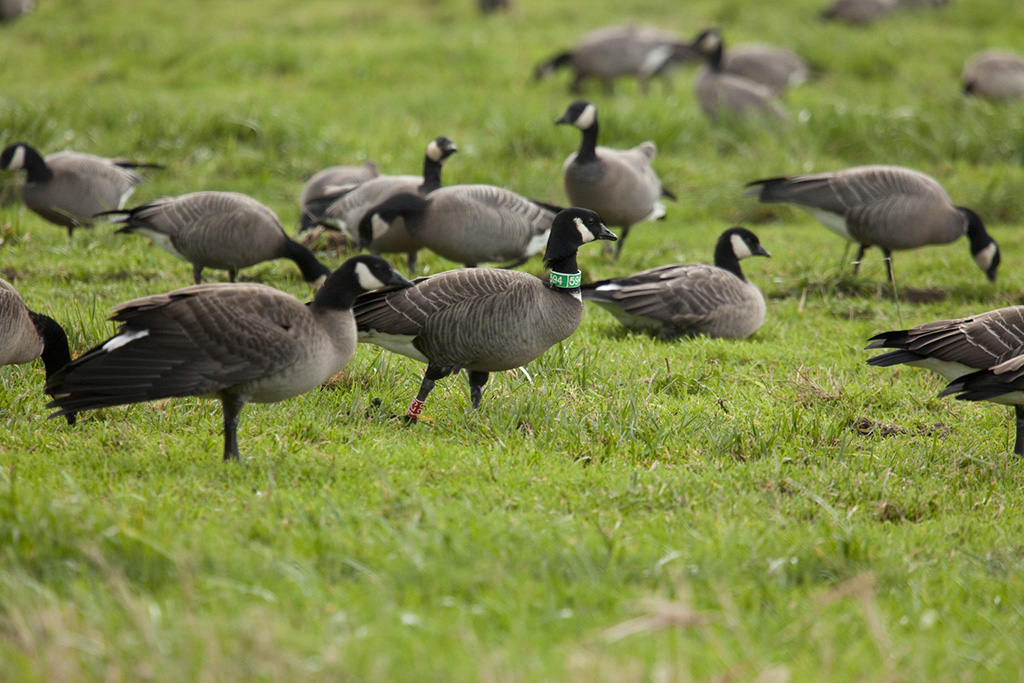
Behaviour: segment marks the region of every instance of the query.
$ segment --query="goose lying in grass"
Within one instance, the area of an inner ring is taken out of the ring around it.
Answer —
[[[411,284],[379,257],[364,254],[345,261],[326,281],[308,306],[286,293],[264,285],[223,283],[195,285],[164,294],[143,297],[119,305],[111,319],[121,324],[116,335],[81,356],[48,379],[46,387],[54,399],[47,405],[58,409],[53,416],[100,408],[182,396],[217,397],[222,403],[224,430],[224,460],[238,460],[237,426],[240,413],[247,402],[278,402],[313,389],[341,370],[354,354],[357,333],[351,308],[358,294],[384,286],[407,286]]]
[[[739,260],[753,256],[771,257],[754,233],[742,227],[733,227],[722,233],[717,242],[713,264],[666,265],[624,277],[605,280],[581,286],[583,299],[596,303],[607,310],[625,327],[655,330],[662,338],[702,335],[713,337],[745,338],[754,333],[763,323],[766,311],[764,296],[756,286],[744,277]]]
[[[545,264],[552,270],[549,283],[523,272],[483,268],[456,269],[416,280],[412,287],[395,291],[381,291],[359,296],[354,309],[361,342],[372,343],[428,365],[418,393],[406,412],[407,421],[416,422],[436,381],[462,369],[468,372],[472,406],[479,409],[483,388],[491,372],[517,368],[537,358],[550,347],[572,335],[582,319],[579,272],[576,259],[579,246],[597,240],[616,240],[594,211],[580,208],[564,209],[555,217],[545,255]]]

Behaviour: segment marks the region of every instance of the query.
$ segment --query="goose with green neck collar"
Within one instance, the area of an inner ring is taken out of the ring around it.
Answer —
[[[414,286],[403,290],[374,292],[359,296],[354,310],[361,340],[428,364],[420,389],[405,417],[412,423],[417,419],[435,382],[464,368],[469,376],[471,404],[478,409],[489,373],[521,367],[571,335],[579,325],[583,312],[579,286],[552,286],[551,282],[523,272],[484,268],[464,268],[415,280]],[[578,274],[577,249],[588,242],[616,239],[595,212],[581,208],[564,209],[555,216],[544,257],[548,268],[556,274]]]

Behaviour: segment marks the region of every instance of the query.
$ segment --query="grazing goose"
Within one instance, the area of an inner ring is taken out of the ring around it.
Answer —
[[[599,239],[616,240],[596,213],[579,207],[562,210],[555,218],[545,256],[545,264],[552,270],[549,284],[532,275],[516,271],[474,268],[448,271],[414,281],[414,286],[404,290],[361,295],[354,308],[360,339],[428,364],[419,392],[406,413],[406,420],[415,423],[435,382],[463,368],[468,372],[472,406],[479,409],[483,388],[491,372],[517,368],[539,357],[544,351],[573,334],[581,320],[580,276],[576,260],[578,246]]]
[[[116,159],[108,159],[88,154],[66,151],[42,157],[35,149],[23,142],[8,145],[0,154],[0,168],[26,171],[26,181],[21,189],[22,198],[28,208],[49,222],[66,227],[70,238],[75,228],[91,226],[96,215],[123,207],[135,188],[143,179],[130,169],[141,167],[160,168],[156,165],[139,163]]]
[[[535,79],[540,80],[562,67],[571,67],[574,72],[574,78],[569,89],[575,93],[582,92],[584,83],[588,77],[601,81],[607,94],[612,92],[615,78],[626,76],[632,76],[637,78],[642,89],[646,92],[650,78],[654,76],[665,76],[672,63],[693,61],[696,57],[684,42],[672,34],[652,27],[627,25],[600,28],[585,34],[573,49],[556,54],[536,67]]]
[[[0,22],[13,20],[24,14],[31,12],[35,6],[34,0],[0,0]]]
[[[1024,306],[1011,306],[964,318],[926,323],[907,330],[884,332],[871,338],[867,349],[896,348],[866,361],[873,366],[888,366],[903,364],[924,368],[942,375],[949,383],[939,396],[955,395],[957,399],[974,401],[983,400],[1014,406],[1016,422],[1016,441],[1014,453],[1024,456]]]
[[[281,258],[291,259],[298,265],[305,280],[318,287],[330,272],[307,248],[290,239],[272,210],[247,195],[231,192],[206,191],[158,199],[125,211],[114,221],[125,225],[116,232],[128,234],[136,233],[151,238],[157,246],[175,256],[192,264],[195,283],[200,284],[203,269],[209,267],[228,271],[230,281],[234,283],[237,270],[265,261]]]
[[[705,264],[668,265],[648,270],[626,277],[609,279],[581,286],[583,299],[596,303],[607,310],[625,327],[655,330],[662,338],[703,335],[711,337],[746,338],[755,332],[762,324],[766,313],[765,300],[760,290],[743,275],[739,260],[753,256],[771,257],[754,233],[742,227],[733,227],[722,233],[717,242],[714,255],[714,266]]]
[[[693,43],[694,50],[705,58],[707,64],[698,71],[695,81],[695,95],[702,111],[711,120],[717,120],[724,115],[739,118],[757,115],[781,121],[788,121],[788,116],[774,98],[772,88],[735,73],[727,72],[723,65],[723,40],[719,29],[708,29],[699,34]]]
[[[976,54],[967,61],[962,72],[963,89],[965,93],[992,100],[1007,101],[1024,98],[1024,58],[1015,53],[1001,50],[987,50]]]
[[[745,196],[757,196],[761,202],[782,202],[795,204],[806,210],[830,230],[859,246],[853,273],[857,272],[865,250],[871,246],[878,246],[885,254],[888,277],[892,279],[891,252],[953,242],[965,234],[969,237],[971,254],[991,282],[995,280],[1001,258],[997,243],[989,236],[981,219],[974,211],[962,206],[955,206],[941,185],[931,177],[909,168],[877,165],[856,167],[834,172],[780,177],[754,181],[748,184]]]
[[[372,244],[378,234],[387,234],[397,220],[401,219],[412,238],[440,256],[472,268],[481,263],[507,263],[506,267],[516,267],[544,249],[558,207],[525,198],[512,191],[491,185],[476,184],[442,187],[423,197],[405,194],[397,195],[366,212],[359,227],[360,245]]]
[[[341,370],[353,355],[357,336],[351,308],[358,294],[381,286],[411,284],[377,256],[363,255],[348,259],[330,276],[308,305],[285,293],[265,285],[217,283],[191,286],[164,294],[144,297],[118,305],[112,319],[120,323],[117,334],[71,363],[47,381],[47,390],[54,398],[48,405],[58,409],[53,416],[100,408],[182,396],[218,397],[222,405],[224,429],[224,460],[239,460],[237,426],[240,413],[247,402],[278,402],[313,389]]]
[[[43,361],[47,379],[71,361],[67,337],[61,326],[50,317],[29,310],[17,291],[9,282],[0,277],[0,365],[29,363],[40,357]],[[75,412],[66,415],[68,424],[75,424]]]
[[[370,160],[359,166],[340,165],[328,167],[317,172],[305,183],[300,196],[300,204],[302,212],[300,223],[300,232],[310,230],[321,222],[325,210],[336,201],[340,193],[350,191],[359,185],[380,175],[377,165]]]
[[[429,143],[425,152],[422,176],[404,175],[392,176],[384,175],[362,184],[350,192],[342,194],[326,210],[320,223],[342,230],[352,242],[359,243],[358,227],[369,210],[397,194],[415,194],[424,195],[441,187],[441,175],[444,162],[458,149],[448,137],[440,136]],[[407,253],[409,272],[414,273],[416,268],[417,252],[423,246],[407,232],[403,219],[394,222],[386,232],[381,232],[365,247],[373,254],[392,253]]]
[[[789,88],[804,84],[810,75],[810,68],[804,60],[791,50],[773,46],[754,43],[735,47],[724,53],[722,58],[721,67],[724,72],[743,77],[767,87],[773,96],[780,96]]]
[[[563,165],[563,184],[571,204],[591,209],[599,214],[607,225],[623,228],[616,251],[617,258],[630,229],[635,223],[664,218],[665,208],[660,200],[663,196],[675,201],[675,196],[663,188],[660,179],[651,167],[651,161],[655,158],[657,150],[654,142],[646,141],[628,151],[597,146],[599,126],[596,106],[588,101],[578,100],[569,105],[565,113],[554,123],[573,125],[582,131],[582,141],[578,151],[569,155]]]
[[[822,19],[839,21],[855,25],[866,25],[896,10],[900,4],[898,0],[835,0],[825,9],[821,13]]]

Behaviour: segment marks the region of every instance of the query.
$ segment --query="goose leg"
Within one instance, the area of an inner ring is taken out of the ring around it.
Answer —
[[[853,275],[857,275],[864,255],[869,245],[861,244],[859,246],[857,254],[854,261]]]
[[[484,371],[469,371],[468,376],[470,387],[470,393],[471,403],[474,409],[479,409],[481,401],[483,388],[489,378],[489,373]]]
[[[891,250],[883,249],[884,256],[886,264],[887,272],[887,277],[890,282],[894,282],[894,278],[893,274],[892,265]]]
[[[434,387],[436,382],[452,373],[456,368],[452,366],[444,366],[428,365],[417,396],[413,399],[403,419],[406,424],[415,424],[424,407],[427,398]]]
[[[236,282],[236,276],[237,272],[235,268],[229,268],[228,270],[229,278],[229,282],[233,283]]]
[[[620,255],[625,241],[629,233],[630,227],[623,227],[615,248],[614,259],[617,260]]]
[[[232,396],[221,396],[224,431],[224,454],[223,458],[225,462],[240,461],[237,437],[237,428],[241,411],[246,402],[242,397]]]
[[[203,267],[198,265],[193,266],[193,275],[195,284],[201,284],[202,280],[202,273]]]
[[[1015,408],[1016,434],[1016,440],[1014,452],[1019,456],[1024,456],[1024,406],[1018,405]]]
[[[418,251],[413,251],[408,253],[408,268],[411,275],[415,276],[416,272],[417,259],[418,255]]]

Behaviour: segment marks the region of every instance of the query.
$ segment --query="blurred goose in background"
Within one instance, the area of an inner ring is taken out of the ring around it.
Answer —
[[[195,284],[201,283],[203,268],[227,269],[230,281],[234,282],[238,270],[265,261],[286,257],[295,262],[307,282],[318,287],[331,272],[308,249],[288,237],[274,211],[243,193],[206,191],[159,199],[121,212],[110,212],[118,216],[113,222],[124,224],[118,233],[143,235],[151,239],[161,249],[192,264]]]
[[[899,0],[835,0],[821,12],[822,19],[838,21],[855,25],[863,25],[868,24],[896,10],[899,5]]]
[[[0,0],[0,22],[10,21],[30,12],[34,9],[35,5],[34,0]]]
[[[382,291],[360,296],[354,309],[361,342],[372,343],[428,365],[418,393],[405,415],[408,422],[416,422],[436,381],[464,368],[468,373],[472,406],[478,408],[489,373],[521,367],[573,333],[581,321],[580,275],[576,259],[579,246],[595,240],[616,240],[594,212],[580,207],[563,210],[555,217],[545,255],[545,264],[552,270],[549,282],[519,271],[477,268],[453,270],[416,280],[411,288],[390,292]]]
[[[43,361],[47,379],[71,361],[68,339],[62,327],[53,319],[45,315],[29,310],[18,292],[9,282],[0,277],[0,365],[29,363],[38,358]],[[68,424],[75,424],[75,412],[66,414]]]
[[[855,167],[839,171],[763,179],[748,183],[745,196],[757,196],[761,202],[791,203],[805,209],[831,231],[860,246],[853,266],[856,274],[866,249],[874,245],[882,249],[886,259],[888,277],[892,280],[891,251],[914,249],[929,245],[950,243],[967,234],[973,259],[991,281],[995,280],[1000,260],[999,246],[988,234],[981,218],[972,210],[954,204],[940,184],[929,176],[905,167],[876,165]]]
[[[1013,52],[1002,50],[988,50],[975,54],[966,61],[961,77],[964,93],[992,100],[1007,101],[1024,98],[1024,57]]]
[[[428,143],[424,157],[422,176],[406,175],[383,175],[365,182],[348,192],[341,194],[323,213],[321,223],[343,231],[353,243],[360,244],[359,226],[370,209],[398,194],[424,195],[441,187],[442,169],[446,160],[458,150],[456,146],[448,137],[440,136]],[[374,254],[391,253],[407,253],[409,272],[415,274],[418,251],[423,245],[409,234],[402,218],[391,223],[389,229],[375,234],[373,240],[362,246]]]
[[[699,34],[693,42],[693,49],[705,58],[707,64],[698,71],[695,80],[695,95],[701,109],[708,118],[716,120],[724,116],[738,118],[743,118],[753,115],[765,116],[778,121],[785,121],[789,118],[773,96],[773,89],[741,75],[724,70],[723,62],[724,44],[721,32],[717,29],[707,29]]]
[[[666,76],[669,67],[674,63],[695,61],[697,57],[685,42],[669,32],[646,26],[625,25],[604,27],[585,34],[571,50],[558,53],[536,67],[535,79],[540,80],[562,67],[570,67],[575,73],[570,89],[574,93],[582,92],[584,83],[589,78],[600,80],[606,93],[612,93],[614,79],[625,76],[636,77],[642,89],[646,92],[650,78],[657,76]]]
[[[598,213],[605,224],[623,228],[615,254],[617,258],[631,227],[640,222],[660,219],[665,216],[665,207],[660,198],[677,199],[672,193],[664,189],[651,164],[657,153],[656,144],[646,141],[628,150],[597,146],[599,126],[596,106],[588,101],[578,100],[573,102],[555,123],[573,125],[582,131],[582,139],[579,149],[566,158],[562,170],[564,188],[572,205],[588,208]]]
[[[733,227],[723,232],[717,242],[714,254],[714,264],[667,265],[643,271],[630,276],[599,281],[581,286],[582,297],[608,310],[620,323],[629,328],[654,330],[663,338],[703,335],[711,337],[746,338],[755,332],[763,323],[766,311],[764,296],[757,287],[745,277],[740,266],[740,260],[754,256],[771,257],[755,234],[743,227]]]
[[[1014,453],[1024,456],[1024,306],[1012,306],[965,318],[925,323],[907,330],[884,332],[871,338],[867,349],[896,349],[868,359],[868,364],[883,367],[902,364],[925,368],[941,375],[949,384],[940,392],[940,396],[954,395],[959,400],[986,401],[1015,406],[1016,438]]]
[[[376,163],[372,161],[367,161],[359,166],[338,165],[319,170],[304,185],[300,195],[300,204],[302,212],[300,223],[300,232],[312,229],[321,222],[324,212],[338,197],[342,193],[350,191],[362,183],[379,176],[380,172]]]
[[[100,408],[182,396],[218,397],[222,405],[224,429],[224,461],[239,460],[237,426],[240,413],[247,402],[278,402],[313,389],[341,370],[351,358],[356,346],[356,330],[351,308],[358,294],[382,286],[407,286],[411,284],[377,256],[363,255],[347,260],[328,278],[309,305],[266,285],[217,283],[191,286],[164,294],[142,297],[117,306],[112,319],[120,324],[116,335],[76,359],[48,380],[47,390],[54,398],[48,405],[58,409],[53,416]]]
[[[92,226],[96,215],[123,207],[142,178],[130,169],[142,167],[159,168],[156,164],[140,163],[119,159],[109,159],[88,154],[67,151],[55,153],[44,157],[27,143],[19,142],[7,146],[0,154],[0,168],[14,171],[24,169],[27,178],[21,189],[21,195],[26,206],[47,221],[67,228],[70,239],[75,228]]]
[[[755,43],[739,45],[723,53],[721,65],[722,71],[746,78],[767,87],[773,96],[781,96],[788,88],[798,86],[807,81],[811,72],[807,63],[791,49]]]
[[[485,184],[444,186],[424,196],[403,194],[395,196],[366,212],[359,227],[360,245],[371,244],[382,234],[387,234],[398,220],[404,221],[405,229],[414,240],[442,257],[468,267],[474,267],[482,263],[501,263],[510,268],[521,265],[545,248],[554,217],[560,207],[529,199],[507,189]]]

